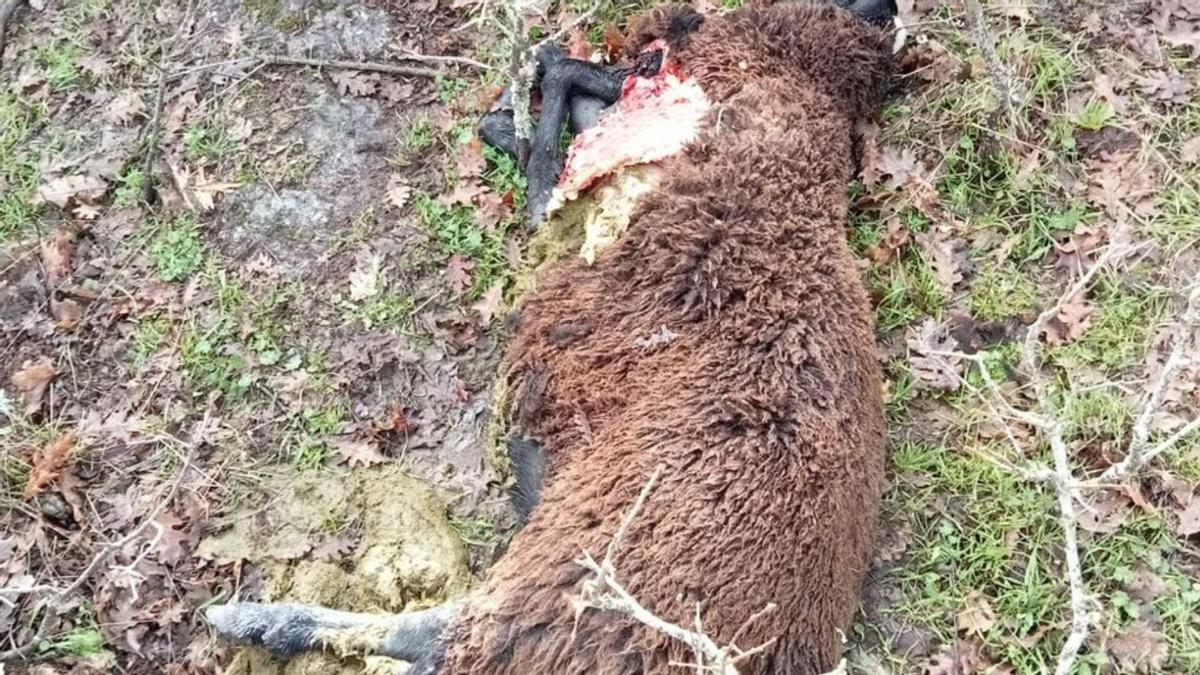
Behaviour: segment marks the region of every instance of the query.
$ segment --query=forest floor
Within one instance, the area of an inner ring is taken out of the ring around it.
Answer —
[[[277,672],[285,666],[218,642],[203,621],[203,607],[232,598],[284,597],[369,611],[413,609],[465,588],[499,555],[515,524],[504,498],[505,474],[491,459],[491,398],[508,297],[523,266],[523,181],[511,162],[478,144],[472,129],[503,81],[504,43],[471,0],[213,0],[30,2],[15,15],[0,70],[0,589],[0,646],[11,672]],[[884,530],[859,621],[847,638],[854,671],[942,674],[1052,672],[1073,617],[1055,487],[1025,478],[1013,463],[1052,463],[1035,429],[997,417],[975,362],[948,353],[975,354],[1015,404],[1045,404],[1061,421],[1075,474],[1092,478],[1123,458],[1200,268],[1200,9],[1197,0],[1053,3],[985,1],[983,14],[997,57],[988,59],[958,0],[901,1],[910,34],[895,94],[878,127],[866,130],[849,234],[876,305],[892,442]],[[1075,672],[1200,672],[1200,438],[1191,436],[1129,479],[1078,493],[1082,572],[1094,619]],[[1017,363],[1027,328],[1112,244],[1122,250],[1080,295],[1066,299],[1041,334],[1046,400],[1032,401]],[[1192,341],[1149,423],[1152,439],[1184,427],[1200,406],[1200,344]],[[569,40],[573,54],[612,50],[618,25],[653,2],[608,0]],[[386,62],[441,71],[437,77],[279,65],[266,56]],[[592,4],[572,1],[543,19],[549,30]],[[414,55],[457,55],[473,62],[409,60]],[[317,662],[287,672],[338,672]],[[712,13],[741,3],[699,2]]]

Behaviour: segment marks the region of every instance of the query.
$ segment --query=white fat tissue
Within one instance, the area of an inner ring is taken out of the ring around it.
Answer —
[[[597,185],[628,167],[654,163],[674,155],[698,137],[705,116],[711,105],[695,78],[684,78],[676,67],[667,67],[652,78],[631,77],[626,81],[621,98],[595,125],[575,137],[569,149],[563,172],[551,198],[547,213],[551,213],[592,186]],[[586,240],[580,253],[590,264],[600,249],[611,243],[625,228],[638,197],[649,191],[655,182],[640,178],[628,181],[612,180],[597,194],[600,214],[587,220]],[[621,213],[616,219],[610,209]],[[617,202],[624,202],[624,206],[615,208]]]

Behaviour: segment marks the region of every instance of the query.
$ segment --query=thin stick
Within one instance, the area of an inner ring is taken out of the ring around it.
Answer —
[[[460,65],[487,71],[494,70],[493,66],[481,62],[477,60],[466,57],[457,56],[427,55],[414,52],[401,52],[397,57],[403,60],[426,63]]]
[[[260,57],[266,65],[276,65],[309,66],[324,69],[339,69],[378,72],[413,77],[437,78],[443,77],[447,74],[445,70],[413,66],[373,62],[337,60],[328,60],[278,55],[267,55]]]
[[[1010,124],[1016,121],[1015,105],[1018,101],[1017,88],[1006,67],[997,54],[994,41],[985,21],[979,0],[965,0],[966,17],[987,68],[1001,106],[1009,118]]]
[[[25,0],[7,0],[4,5],[0,6],[0,66],[3,66],[3,56],[6,45],[6,31],[8,23],[11,18],[15,13],[19,6],[23,4]]]
[[[142,172],[144,183],[141,197],[144,203],[150,204],[155,193],[153,174],[153,166],[157,152],[161,127],[161,115],[163,107],[166,84],[166,72],[164,68],[165,48],[158,64],[159,78],[153,114],[149,131],[146,138],[146,143],[143,149],[144,155]]]
[[[1200,319],[1200,273],[1193,280],[1184,313],[1172,331],[1174,335],[1172,348],[1156,380],[1152,386],[1132,431],[1128,452],[1125,459],[1107,469],[1101,476],[1102,481],[1123,477],[1137,471],[1147,462],[1176,444],[1195,429],[1200,417],[1193,420],[1178,433],[1148,452],[1146,448],[1151,433],[1150,426],[1153,417],[1159,410],[1170,384],[1179,370],[1187,360],[1188,347],[1192,344],[1192,335]]]

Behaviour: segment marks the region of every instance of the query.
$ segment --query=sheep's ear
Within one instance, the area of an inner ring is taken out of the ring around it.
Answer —
[[[841,0],[839,3],[868,23],[882,27],[890,24],[898,12],[898,8],[895,0]]]

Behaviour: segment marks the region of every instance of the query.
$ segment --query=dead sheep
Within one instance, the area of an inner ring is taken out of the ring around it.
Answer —
[[[627,589],[654,615],[690,627],[700,606],[706,632],[717,644],[769,645],[737,666],[742,675],[820,673],[836,665],[871,554],[884,478],[885,426],[872,310],[846,240],[847,185],[853,174],[853,128],[877,113],[889,85],[890,41],[871,21],[888,16],[889,2],[858,2],[847,10],[830,3],[795,2],[702,18],[687,7],[659,8],[631,31],[631,54],[660,43],[665,63],[697,81],[712,104],[696,137],[682,152],[661,161],[661,182],[641,199],[624,233],[591,264],[579,259],[556,264],[525,299],[502,370],[513,384],[517,429],[522,438],[515,459],[531,514],[506,553],[469,596],[438,608],[384,618],[296,605],[233,604],[209,609],[209,619],[226,635],[288,653],[327,646],[380,653],[414,662],[411,674],[653,674],[678,672],[693,659],[691,649],[616,612],[592,610],[576,615],[570,601],[590,574],[574,561],[585,551],[600,557],[649,476],[662,465],[662,479],[625,535],[616,567]],[[773,602],[777,610],[747,621]]]

